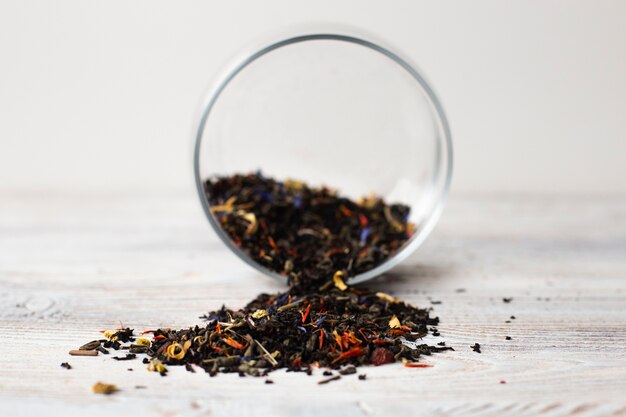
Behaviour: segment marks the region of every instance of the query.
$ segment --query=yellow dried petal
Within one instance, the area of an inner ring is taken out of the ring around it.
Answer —
[[[115,329],[111,329],[103,332],[103,336],[107,339],[114,341],[118,338],[114,335],[119,331]]]
[[[216,212],[229,212],[233,210],[233,204],[234,204],[236,200],[236,196],[234,196],[230,198],[222,205],[217,205],[210,207],[211,212],[215,213]]]
[[[304,189],[305,185],[303,182],[291,179],[287,179],[284,184],[286,189],[291,192],[298,191],[302,191],[300,190]]]
[[[244,212],[242,211],[240,215],[243,219],[247,221],[249,224],[245,232],[245,235],[249,235],[255,233],[258,227],[258,225],[256,217],[254,213],[250,213]]]
[[[137,340],[136,338],[135,344],[141,346],[150,346],[151,343],[150,340],[149,340],[145,338],[138,338]]]
[[[392,296],[382,292],[377,292],[376,295],[378,297],[381,299],[391,303],[399,303],[397,302],[401,301],[396,298],[392,297]]]
[[[171,358],[179,360],[183,358],[185,355],[185,350],[181,344],[177,343],[172,343],[172,344],[168,346],[166,350],[166,354]]]
[[[183,345],[183,349],[185,353],[188,351],[191,346],[192,343],[191,340],[186,340]]]
[[[358,203],[361,206],[365,208],[369,208],[370,209],[374,207],[378,201],[378,199],[375,195],[375,194],[371,193],[368,197],[364,197],[359,200]]]
[[[118,391],[120,391],[119,390],[116,385],[112,384],[108,384],[100,382],[98,382],[92,386],[92,391],[95,393],[99,394],[110,395]]]
[[[398,319],[396,315],[393,315],[389,322],[389,326],[391,329],[396,328],[400,328],[401,326],[400,320]]]
[[[345,291],[348,287],[343,280],[344,273],[341,271],[336,271],[333,277],[334,285],[341,291]]]
[[[259,319],[268,316],[268,312],[265,310],[261,309],[257,309],[254,313],[252,313],[251,317],[255,319]]]
[[[162,373],[160,374],[166,373],[167,369],[159,359],[153,358],[148,364],[147,369],[148,371]]]

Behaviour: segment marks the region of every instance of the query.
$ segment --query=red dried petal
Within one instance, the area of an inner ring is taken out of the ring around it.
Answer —
[[[245,346],[233,339],[229,337],[223,339],[224,342],[233,348],[241,350],[245,348]]]
[[[353,348],[347,351],[342,353],[336,358],[331,363],[335,363],[344,359],[350,358],[361,355],[365,352],[365,349],[360,347],[353,347]]]

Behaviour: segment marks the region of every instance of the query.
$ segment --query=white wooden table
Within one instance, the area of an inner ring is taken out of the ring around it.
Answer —
[[[457,350],[424,359],[434,367],[410,369],[397,365],[366,368],[367,381],[350,376],[320,387],[321,370],[312,377],[279,371],[271,375],[276,384],[266,386],[261,379],[222,374],[215,377],[171,367],[167,378],[146,371],[141,361],[115,362],[109,357],[69,357],[66,352],[98,336],[98,330],[118,326],[120,322],[137,330],[159,327],[184,327],[201,322],[197,316],[224,303],[237,308],[261,292],[279,292],[285,285],[255,273],[226,250],[211,231],[192,192],[145,192],[105,194],[47,193],[0,193],[0,416],[39,415],[90,416],[107,415],[150,416],[289,416],[377,415],[446,416],[469,415],[492,416],[530,415],[555,416],[626,415],[626,198],[452,197],[435,232],[418,252],[389,275],[373,281],[370,285],[421,306],[432,306],[441,320],[441,338],[429,337],[427,342],[445,341]],[[122,391],[112,396],[93,395],[90,388],[97,380],[117,384]],[[483,354],[474,353],[469,346],[478,341]],[[59,367],[66,360],[74,367],[70,371]]]

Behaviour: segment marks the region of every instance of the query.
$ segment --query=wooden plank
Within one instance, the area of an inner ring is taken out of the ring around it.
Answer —
[[[166,378],[147,372],[139,361],[116,362],[106,357],[69,357],[66,352],[98,336],[98,330],[117,326],[119,321],[138,330],[161,326],[182,327],[199,323],[198,315],[225,304],[239,307],[260,292],[282,291],[284,284],[257,274],[219,244],[191,193],[139,193],[104,195],[52,194],[0,194],[0,409],[3,415],[61,414],[70,416],[121,413],[156,415],[387,415],[406,413],[413,415],[471,416],[530,415],[561,416],[626,415],[626,238],[626,198],[578,199],[566,197],[520,198],[460,197],[452,200],[434,234],[418,252],[391,273],[369,285],[418,305],[430,305],[441,320],[441,337],[429,337],[427,342],[445,341],[457,350],[424,359],[434,367],[411,370],[398,365],[362,369],[368,380],[347,377],[320,387],[321,370],[312,377],[279,371],[272,374],[274,385],[265,385],[261,379],[222,374],[214,378],[173,368]],[[116,383],[122,390],[109,398],[92,394],[89,387],[97,381]],[[478,341],[483,353],[474,353],[469,346]],[[58,366],[67,361],[74,366],[70,371]]]

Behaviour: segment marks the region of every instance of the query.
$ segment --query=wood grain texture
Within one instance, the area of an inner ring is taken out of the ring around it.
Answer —
[[[192,193],[136,193],[103,195],[55,194],[0,194],[0,415],[124,415],[193,416],[271,415],[276,416],[390,415],[435,416],[626,416],[626,198],[589,199],[545,197],[460,197],[452,199],[437,229],[418,252],[391,273],[369,285],[421,306],[431,305],[441,320],[441,337],[428,337],[427,342],[445,341],[457,350],[424,358],[433,368],[409,369],[399,365],[365,368],[367,382],[350,376],[320,387],[321,370],[312,377],[279,371],[271,375],[275,385],[265,385],[261,379],[223,375],[213,378],[174,367],[166,378],[147,372],[139,361],[116,362],[106,357],[69,357],[66,352],[97,336],[98,330],[117,326],[121,322],[140,331],[158,326],[183,327],[199,323],[198,315],[224,304],[239,307],[260,292],[283,291],[284,284],[257,274],[226,250],[211,231]],[[108,398],[90,393],[90,386],[97,381],[116,383],[122,391]],[[483,353],[474,353],[469,346],[478,341]],[[74,367],[70,371],[59,366],[66,360]],[[505,304],[502,297],[514,298]]]

